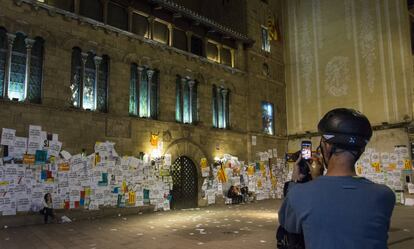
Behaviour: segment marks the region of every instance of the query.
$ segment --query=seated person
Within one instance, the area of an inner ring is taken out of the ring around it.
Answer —
[[[243,200],[243,196],[242,196],[238,187],[232,185],[229,190],[227,196],[227,197],[232,199],[232,204],[238,204],[242,202]]]
[[[44,216],[44,223],[46,224],[48,223],[48,219],[49,215],[53,220],[55,220],[55,216],[53,208],[53,204],[52,200],[51,195],[50,193],[46,193],[44,197],[43,203],[44,209],[43,207],[42,213]]]

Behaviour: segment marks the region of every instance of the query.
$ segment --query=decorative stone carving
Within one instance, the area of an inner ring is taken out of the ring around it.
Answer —
[[[348,94],[348,88],[350,80],[349,58],[341,56],[335,56],[328,62],[325,68],[325,90],[332,96],[338,97],[343,96]]]

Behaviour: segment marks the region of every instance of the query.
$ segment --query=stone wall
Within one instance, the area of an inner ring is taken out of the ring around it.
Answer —
[[[328,1],[314,0],[308,1],[300,0],[292,1],[284,1],[284,36],[286,40],[286,64],[288,133],[292,134],[316,131],[316,126],[321,116],[329,110],[336,107],[343,107],[354,108],[363,112],[374,125],[380,125],[385,122],[390,124],[411,121],[412,117],[413,68],[410,44],[410,25],[406,2],[402,0],[367,1],[345,0],[336,0]]]
[[[220,156],[226,153],[234,155],[245,161],[256,159],[256,152],[277,147],[282,153],[286,148],[286,130],[284,80],[282,76],[278,74],[268,78],[261,76],[261,67],[256,67],[254,62],[244,71],[210,62],[203,58],[123,32],[116,32],[112,29],[98,26],[82,18],[75,18],[59,14],[43,8],[35,8],[23,1],[0,1],[0,25],[11,33],[22,32],[31,37],[41,36],[45,41],[42,93],[42,104],[31,104],[0,100],[0,128],[12,128],[17,130],[16,136],[26,136],[30,124],[41,125],[43,130],[59,134],[59,140],[63,142],[63,148],[72,153],[79,153],[83,148],[91,154],[95,142],[108,140],[116,142],[116,148],[120,155],[136,155],[140,152],[150,153],[151,149],[149,141],[151,133],[159,133],[164,142],[164,152],[168,151],[172,153],[173,159],[185,154],[198,165],[201,156],[207,157],[210,163],[215,156]],[[108,113],[100,113],[71,108],[70,100],[71,53],[74,46],[86,51],[94,51],[100,55],[108,55],[110,59]],[[158,120],[152,120],[130,117],[128,113],[129,98],[130,68],[131,63],[146,65],[160,70],[160,104]],[[186,125],[175,122],[175,80],[177,74],[190,76],[200,82],[198,89],[199,123],[195,125]],[[230,107],[231,130],[220,130],[212,127],[211,88],[213,84],[223,85],[231,90]],[[276,136],[263,135],[261,128],[260,103],[263,99],[275,103],[276,115]],[[282,47],[279,43],[271,56],[257,56],[262,61],[268,61],[283,69]],[[251,134],[259,136],[256,146],[251,146]],[[197,149],[189,149],[188,144]],[[239,51],[244,57],[245,51]]]

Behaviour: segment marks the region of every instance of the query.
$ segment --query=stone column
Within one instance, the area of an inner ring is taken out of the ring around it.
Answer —
[[[154,35],[153,37],[154,31],[154,23],[155,17],[151,16],[149,16],[148,19],[149,26],[148,33],[148,39],[153,39]]]
[[[173,26],[172,24],[168,24],[169,34],[169,36],[168,45],[172,47],[173,45],[173,29],[174,31]]]
[[[108,2],[110,1],[106,0],[101,0],[101,2],[103,6],[103,20],[104,24],[107,24],[108,16]]]
[[[136,104],[136,114],[139,115],[140,115],[139,112],[140,100],[139,102],[140,96],[139,97],[141,81],[142,77],[142,73],[144,69],[143,67],[139,66],[137,67],[138,75],[136,85],[136,100],[135,98]]]
[[[195,84],[195,81],[193,80],[189,80],[188,85],[189,83],[189,123],[193,123],[193,110],[192,106],[193,98],[193,88]]]
[[[79,107],[82,108],[83,108],[83,101],[84,87],[86,72],[85,74],[85,69],[88,56],[88,53],[83,52],[81,53],[82,61],[82,75],[79,88]]]
[[[231,54],[231,67],[233,67],[234,69],[235,65],[235,50],[233,49],[230,50]]]
[[[80,14],[80,1],[82,0],[74,0],[74,13],[78,15]]]
[[[99,79],[100,65],[102,61],[102,57],[96,56],[94,56],[95,68],[95,77],[94,94],[94,108],[96,111],[97,107],[98,89]]]
[[[220,44],[217,45],[218,55],[218,63],[222,63],[221,54],[222,45]]]
[[[26,101],[28,101],[27,97],[28,95],[28,86],[30,81],[31,65],[31,56],[32,48],[35,42],[35,40],[28,38],[25,39],[26,49],[26,69],[25,74],[24,91],[24,95],[23,99]]]
[[[222,96],[222,92],[221,94],[222,89],[221,87],[217,87],[216,90],[217,109],[217,113],[216,117],[217,123],[217,128],[223,128],[222,125],[223,124],[222,115],[220,115],[220,111],[221,112],[223,113]]]
[[[147,72],[148,81],[147,82],[147,117],[150,118],[151,116],[151,91],[152,79],[154,72],[154,70],[148,69]]]
[[[223,116],[223,127],[221,128],[227,128],[228,122],[227,118],[227,114],[226,114],[228,110],[226,108],[226,103],[227,105],[226,101],[227,97],[228,89],[222,89],[221,94],[222,94],[223,102],[222,100]]]
[[[245,58],[243,43],[240,41],[236,41],[237,51],[235,51],[235,63],[234,67],[239,68],[237,69],[245,70]]]
[[[181,80],[181,98],[180,102],[181,116],[181,120],[183,124],[185,119],[184,112],[184,102],[185,94],[185,90],[187,79],[186,77],[182,77]]]
[[[12,59],[12,54],[14,41],[16,37],[16,35],[15,34],[7,33],[8,49],[7,53],[7,57],[5,71],[5,79],[3,87],[4,98],[7,99],[8,99],[8,89],[10,82],[11,69]]]
[[[191,39],[193,32],[189,31],[186,32],[187,38],[187,52],[190,52],[191,54]]]
[[[132,24],[133,18],[133,10],[135,10],[131,7],[128,7],[128,31],[132,33],[133,28]]]

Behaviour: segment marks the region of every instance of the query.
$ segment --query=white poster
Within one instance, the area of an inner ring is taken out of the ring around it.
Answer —
[[[255,146],[256,146],[257,138],[256,136],[252,136],[252,145]]]
[[[16,131],[12,129],[3,128],[2,131],[1,142],[0,144],[3,145],[9,146],[13,146],[14,142],[15,136]]]
[[[31,125],[29,127],[29,136],[27,148],[27,154],[29,154],[33,155],[37,152],[35,151],[41,149],[42,145],[41,142],[41,126],[37,126]]]
[[[15,158],[22,159],[24,154],[26,153],[27,147],[27,138],[23,137],[15,137],[14,145],[11,147],[9,153]]]

